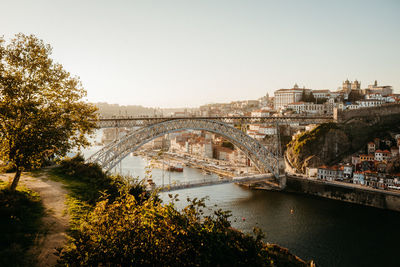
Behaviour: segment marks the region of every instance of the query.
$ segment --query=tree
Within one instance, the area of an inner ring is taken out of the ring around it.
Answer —
[[[363,96],[359,90],[351,90],[351,91],[348,96],[348,101],[350,102],[354,102],[360,100],[364,99],[363,98]]]
[[[28,168],[39,167],[46,158],[65,155],[68,151],[75,147],[82,147],[89,144],[86,135],[92,133],[95,127],[96,111],[95,107],[82,101],[86,93],[77,77],[72,77],[70,73],[64,70],[61,64],[54,63],[50,56],[52,52],[52,47],[33,35],[29,36],[19,33],[6,46],[4,38],[0,38],[0,160],[7,162],[15,168],[16,172],[10,188],[15,191],[22,171]]]
[[[305,89],[303,89],[302,92],[301,100],[299,101],[306,102],[313,102],[313,104],[316,100],[312,92],[311,92],[308,94],[307,94]]]

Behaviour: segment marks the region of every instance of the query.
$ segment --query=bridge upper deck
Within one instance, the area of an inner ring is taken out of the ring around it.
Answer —
[[[239,116],[231,116],[209,117],[122,117],[118,117],[106,118],[100,118],[98,122],[98,127],[101,128],[133,127],[143,127],[157,123],[165,121],[176,120],[188,119],[193,120],[207,120],[220,121],[224,122],[228,124],[288,124],[292,123],[307,124],[318,124],[333,121],[333,116],[281,116],[277,117],[275,116],[261,117]]]

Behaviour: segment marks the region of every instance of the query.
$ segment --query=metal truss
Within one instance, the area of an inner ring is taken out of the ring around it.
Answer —
[[[107,128],[130,127],[143,127],[157,123],[173,120],[186,119],[208,120],[219,121],[229,124],[233,125],[237,125],[257,123],[288,124],[292,123],[307,124],[318,124],[326,122],[333,121],[333,116],[285,116],[275,117],[271,116],[265,117],[231,116],[222,116],[220,117],[186,117],[182,118],[170,117],[122,117],[104,118],[100,118],[97,124],[99,128]]]
[[[146,143],[156,138],[172,132],[190,129],[197,130],[202,130],[218,134],[224,137],[230,141],[247,155],[261,173],[271,173],[277,178],[279,178],[279,158],[271,153],[260,143],[256,140],[252,138],[242,131],[231,126],[224,122],[207,119],[191,118],[176,119],[158,122],[148,126],[132,131],[122,138],[109,144],[93,155],[86,161],[90,162],[97,163],[104,169],[108,171],[114,167],[123,159],[131,153]]]

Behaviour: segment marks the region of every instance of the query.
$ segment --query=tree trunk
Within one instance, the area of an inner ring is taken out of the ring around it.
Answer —
[[[21,174],[22,170],[21,172],[20,168],[19,169],[18,167],[15,175],[13,179],[13,181],[10,187],[11,192],[12,191],[16,191],[15,190],[18,184]]]

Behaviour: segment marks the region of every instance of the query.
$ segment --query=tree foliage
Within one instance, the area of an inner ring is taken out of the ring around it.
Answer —
[[[68,151],[75,147],[80,147],[88,144],[85,134],[91,134],[95,126],[95,107],[84,102],[83,98],[87,95],[77,77],[72,77],[70,73],[64,70],[62,66],[51,59],[52,48],[33,35],[18,34],[6,45],[4,39],[0,38],[0,160],[8,162],[16,168],[16,174],[11,189],[15,188],[18,182],[20,174],[25,168],[37,167],[41,165],[45,159],[56,155],[63,156]]]
[[[348,99],[346,99],[350,102],[354,102],[360,100],[362,100],[364,97],[359,90],[351,90],[351,91],[348,96]]]
[[[233,144],[231,142],[227,141],[223,141],[221,145],[223,147],[230,148],[228,149],[234,150],[235,148]]]
[[[311,92],[307,94],[305,90],[303,88],[301,99],[300,101],[305,102],[313,102],[313,104],[316,100],[312,92]]]
[[[175,208],[173,203],[166,205],[151,199],[144,201],[140,206],[132,195],[124,194],[115,201],[111,203],[107,200],[99,202],[93,212],[82,222],[78,235],[74,237],[72,243],[61,254],[61,263],[73,266],[208,266],[269,266],[271,262],[261,240],[261,233],[255,238],[249,235],[245,235],[238,231],[231,228],[228,220],[229,214],[219,210],[213,215],[203,217],[204,200],[192,199],[190,204],[180,212]]]

